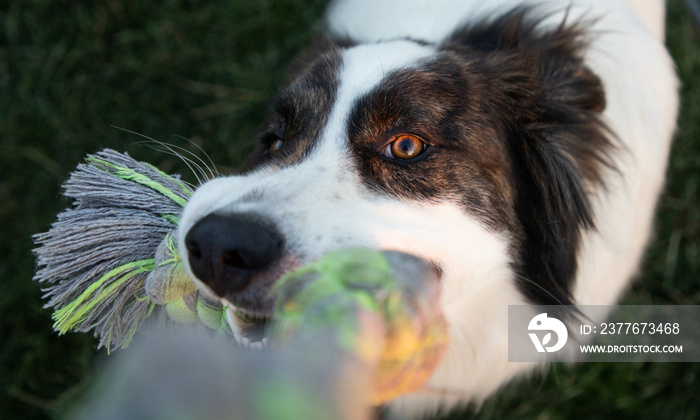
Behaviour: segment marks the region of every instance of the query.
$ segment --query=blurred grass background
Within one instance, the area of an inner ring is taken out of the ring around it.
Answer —
[[[50,313],[43,309],[38,286],[31,281],[34,268],[31,234],[46,230],[58,212],[68,204],[60,195],[60,185],[85,154],[107,147],[130,152],[136,158],[157,164],[166,172],[179,172],[192,181],[189,171],[176,159],[143,146],[139,137],[115,128],[120,127],[196,151],[183,137],[204,148],[224,174],[238,166],[252,146],[252,140],[266,108],[266,102],[286,73],[286,64],[319,32],[324,0],[166,0],[156,1],[7,0],[0,2],[0,285],[0,419],[36,419],[60,417],[86,387],[97,362],[93,337],[74,333],[59,337],[51,330]],[[569,418],[700,418],[700,364],[588,364],[575,367],[551,366],[546,373],[511,385],[476,412],[453,414],[450,418],[514,418],[562,419]],[[683,81],[683,108],[671,162],[667,190],[661,202],[655,240],[651,245],[640,276],[625,304],[700,304],[700,54],[698,33],[680,0],[669,0],[668,43]]]

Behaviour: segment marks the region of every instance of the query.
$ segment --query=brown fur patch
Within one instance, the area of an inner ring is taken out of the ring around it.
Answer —
[[[474,71],[466,59],[450,52],[443,52],[417,68],[398,71],[388,76],[383,83],[358,101],[351,114],[348,135],[359,168],[366,185],[375,190],[410,199],[437,201],[456,201],[498,231],[515,228],[510,202],[512,198],[511,177],[506,146],[501,139],[503,130],[501,122],[486,110],[496,105],[489,100],[490,81]],[[423,154],[409,161],[396,160],[386,157],[381,153],[394,134],[411,133],[424,139],[429,144]]]
[[[300,161],[309,153],[326,123],[335,98],[338,86],[337,73],[341,62],[340,49],[333,44],[323,43],[321,48],[314,49],[316,55],[309,58],[305,66],[299,64],[295,66],[299,73],[291,77],[289,82],[272,100],[271,115],[264,125],[258,146],[246,166],[250,168],[263,162],[283,166],[289,165]],[[271,155],[270,147],[276,139],[280,139],[284,142],[280,150]]]

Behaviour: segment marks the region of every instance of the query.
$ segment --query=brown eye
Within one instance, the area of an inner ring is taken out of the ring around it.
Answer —
[[[269,147],[269,151],[270,155],[273,155],[277,153],[282,147],[284,143],[284,141],[278,138],[271,143]]]
[[[388,144],[385,153],[386,156],[392,158],[405,160],[414,158],[420,155],[425,150],[426,146],[422,139],[414,135],[408,134],[403,134],[396,137],[392,142]]]

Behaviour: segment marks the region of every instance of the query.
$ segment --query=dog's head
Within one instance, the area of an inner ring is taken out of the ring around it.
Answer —
[[[597,116],[606,103],[601,81],[583,65],[581,27],[564,25],[545,31],[521,9],[486,24],[461,28],[439,44],[402,39],[376,43],[329,42],[304,59],[290,82],[277,93],[247,174],[211,180],[198,189],[185,209],[179,233],[179,245],[190,276],[231,304],[241,318],[267,318],[271,312],[270,287],[285,272],[336,249],[356,246],[403,251],[430,261],[443,276],[443,307],[471,305],[482,289],[515,288],[526,300],[553,304],[570,302],[581,230],[593,225],[587,192],[600,184],[600,170],[609,143]]]

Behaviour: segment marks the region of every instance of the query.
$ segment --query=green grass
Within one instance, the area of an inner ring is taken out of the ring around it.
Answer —
[[[97,359],[92,336],[78,334],[56,335],[51,329],[50,313],[43,309],[38,286],[31,281],[34,265],[31,234],[46,230],[58,212],[68,204],[61,198],[59,186],[85,154],[107,147],[125,150],[168,171],[189,172],[178,160],[140,145],[142,138],[113,127],[120,127],[194,150],[180,135],[205,148],[223,173],[236,168],[253,146],[251,142],[266,108],[266,101],[285,74],[286,65],[316,34],[324,1],[278,0],[165,0],[149,2],[43,0],[10,0],[0,3],[0,253],[0,419],[58,418],[88,384]],[[478,413],[455,414],[452,418],[654,418],[700,418],[696,395],[700,395],[700,364],[658,364],[583,364],[576,367],[552,366],[547,373],[509,386],[503,393],[486,403]],[[625,303],[700,304],[700,95],[700,38],[679,0],[670,0],[668,42],[683,80],[683,109],[672,158],[667,190],[661,202],[655,240],[650,247],[641,275]]]

